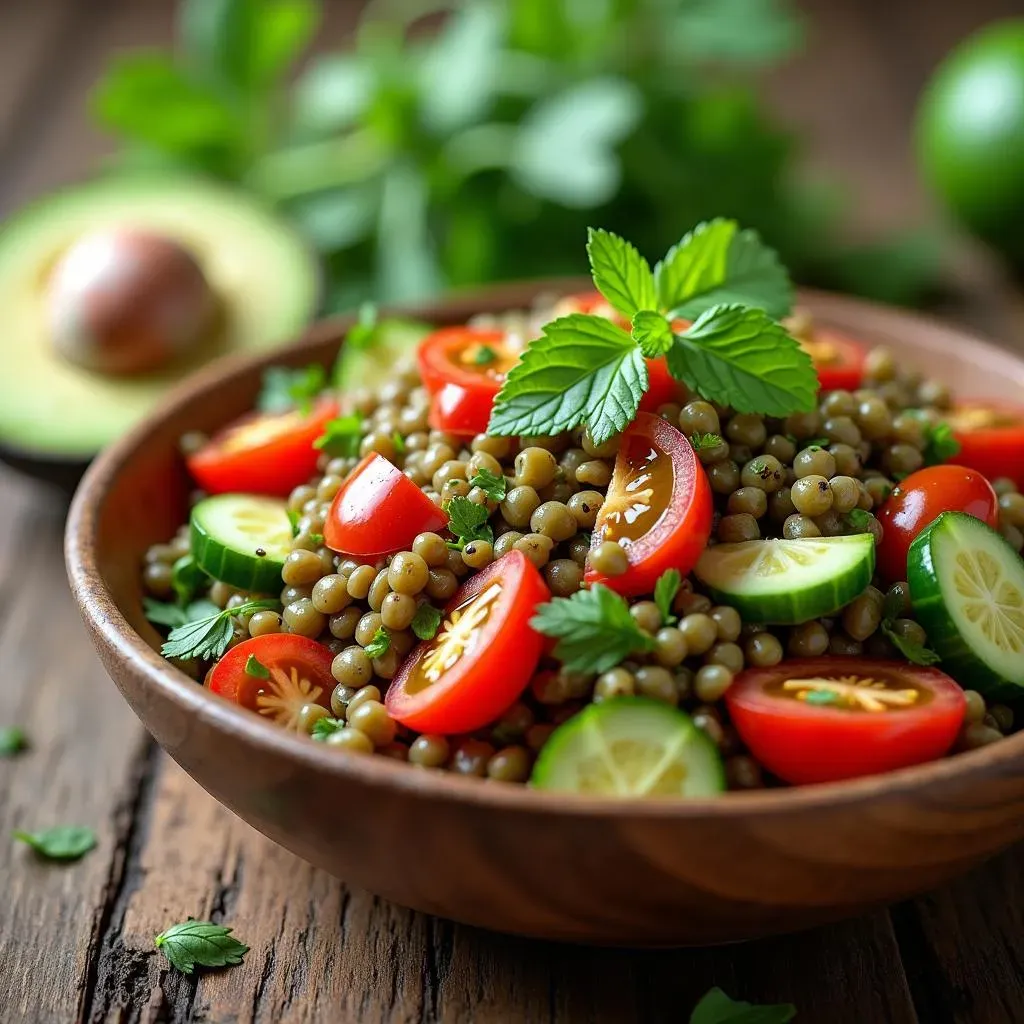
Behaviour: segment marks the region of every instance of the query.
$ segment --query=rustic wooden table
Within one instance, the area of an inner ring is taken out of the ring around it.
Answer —
[[[561,947],[489,934],[413,913],[348,888],[285,852],[232,816],[155,749],[93,656],[64,582],[61,548],[63,505],[44,488],[0,472],[0,722],[21,724],[32,739],[31,752],[0,764],[0,837],[14,829],[78,821],[99,831],[100,847],[74,866],[40,864],[23,848],[0,841],[0,1023],[172,1021],[303,1022],[682,1022],[699,996],[714,983],[745,999],[795,1002],[805,1024],[1008,1024],[1024,1020],[1022,850],[1012,851],[945,890],[818,932],[726,949],[650,953]],[[906,130],[916,89],[937,55],[967,29],[996,13],[1019,10],[1019,0],[939,4],[925,18],[917,0],[821,0],[811,6],[816,26],[808,57],[771,83],[783,111],[817,138],[814,161],[843,171],[860,197],[863,221],[869,226],[916,220],[926,208],[913,179]],[[169,0],[0,0],[0,208],[4,211],[78,173],[103,151],[82,113],[85,92],[111,48],[163,40],[171,33]],[[170,970],[151,944],[158,930],[189,915],[224,919],[253,947],[243,966],[191,980]],[[1024,347],[1022,302],[991,267],[968,256],[963,267],[964,296],[948,311],[1013,346]],[[338,3],[330,14],[336,30],[352,13]]]

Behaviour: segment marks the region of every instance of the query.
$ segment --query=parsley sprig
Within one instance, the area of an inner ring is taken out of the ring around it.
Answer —
[[[507,491],[507,479],[502,475],[496,474],[484,467],[475,473],[469,481],[470,487],[478,487],[484,492],[488,499],[500,502],[505,499]]]
[[[493,408],[487,433],[503,436],[557,434],[585,424],[598,445],[621,431],[632,421],[650,381],[645,359],[665,355],[670,374],[710,401],[728,404],[740,412],[781,416],[813,408],[818,384],[811,359],[777,319],[792,310],[793,288],[776,256],[753,232],[741,231],[733,220],[718,219],[698,225],[653,269],[630,243],[607,231],[590,229],[587,249],[595,285],[619,315],[629,320],[629,330],[602,316],[575,313],[553,320],[526,348],[518,364],[509,371]],[[693,322],[681,327],[679,317]]]
[[[314,447],[334,457],[344,457],[353,458],[358,456],[363,435],[363,415],[357,410],[349,414],[331,419],[324,425],[324,433],[313,442]]]
[[[895,630],[894,625],[902,610],[902,601],[894,591],[887,595],[883,608],[883,619],[880,627],[883,634],[907,660],[916,665],[927,666],[938,664],[941,660],[940,656],[934,651],[901,635]]]
[[[456,537],[455,541],[448,542],[448,547],[461,551],[469,543],[476,540],[493,542],[493,531],[488,522],[490,513],[486,505],[478,505],[465,497],[457,496],[444,503],[443,509],[449,518],[448,530]]]
[[[273,599],[259,599],[246,602],[236,607],[217,611],[204,617],[187,621],[172,628],[160,652],[168,658],[213,660],[225,654],[233,632],[232,617],[267,609],[278,609],[281,603]],[[146,615],[153,621],[149,608]]]
[[[196,966],[209,967],[221,967],[240,964],[250,948],[231,936],[232,928],[210,922],[196,921],[190,918],[185,922],[177,924],[166,930],[155,938],[155,945],[165,956],[172,966],[186,974],[192,974]]]

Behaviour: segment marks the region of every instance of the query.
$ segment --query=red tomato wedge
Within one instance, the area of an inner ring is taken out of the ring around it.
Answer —
[[[867,349],[863,344],[847,336],[828,329],[817,329],[811,339],[798,339],[802,347],[811,357],[819,379],[820,391],[845,390],[852,391],[861,387],[864,378]]]
[[[356,466],[334,498],[324,525],[325,546],[340,553],[366,558],[384,555],[408,548],[419,533],[434,531],[446,525],[447,519],[443,512],[393,464],[377,453],[370,453]]]
[[[1019,488],[1024,488],[1024,407],[1009,403],[978,400],[957,403],[946,418],[962,448],[956,458],[959,464],[975,469],[990,479],[1005,477],[1012,478]]]
[[[943,672],[896,661],[873,661],[860,658],[828,657],[784,662],[770,668],[748,670],[737,676],[725,696],[732,723],[755,758],[782,780],[795,785],[842,780],[891,770],[940,758],[949,751],[957,737],[965,715],[966,703],[962,689]]]
[[[669,374],[666,358],[646,359],[650,385],[639,405],[640,411],[655,412],[663,405],[680,400],[685,393],[684,387]],[[629,322],[614,310],[599,292],[570,295],[561,299],[555,308],[556,315],[563,316],[575,312],[601,316],[611,320],[628,331],[630,327]],[[684,330],[689,324],[685,320],[674,320],[673,327],[677,330]]]
[[[303,708],[313,703],[330,709],[330,699],[335,683],[331,670],[333,655],[327,647],[313,640],[294,634],[270,634],[245,641],[230,650],[213,667],[207,677],[206,684],[211,691],[280,725],[296,731],[302,731]],[[251,656],[270,674],[264,679],[257,666],[257,675],[245,671]]]
[[[415,730],[447,735],[474,731],[497,719],[526,689],[540,659],[544,638],[528,625],[538,605],[551,597],[539,572],[523,553],[513,549],[467,581],[450,601],[435,639],[422,642],[409,654],[387,692],[386,705],[391,717]]]
[[[658,577],[668,568],[677,568],[685,577],[703,552],[711,530],[713,509],[712,494],[705,472],[684,435],[661,418],[643,411],[623,435],[606,498],[599,512],[592,536],[591,553],[607,540],[616,540],[626,549],[630,568],[622,576],[605,576],[589,566],[584,576],[588,583],[602,582],[625,597],[652,592]]]
[[[315,473],[319,452],[312,444],[323,434],[326,423],[338,415],[339,407],[334,399],[321,398],[307,414],[295,409],[277,413],[248,413],[219,432],[186,460],[189,471],[199,487],[210,494],[245,493],[285,497],[294,488],[306,482]]]
[[[921,531],[945,511],[959,511],[974,516],[993,528],[998,528],[998,499],[989,481],[980,472],[958,465],[945,464],[925,468],[908,475],[893,491],[875,514],[883,528],[882,538],[876,547],[877,565],[882,575],[892,582],[906,580],[907,556],[911,544]]]
[[[429,422],[432,427],[453,434],[473,435],[485,432],[494,400],[504,381],[505,375],[518,361],[521,347],[502,331],[452,327],[433,332],[421,343],[418,350],[418,361],[421,377],[432,398]]]

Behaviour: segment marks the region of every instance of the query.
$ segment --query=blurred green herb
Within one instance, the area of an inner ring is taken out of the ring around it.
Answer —
[[[363,433],[363,415],[357,410],[352,413],[329,420],[324,428],[324,433],[314,441],[314,447],[321,450],[334,457],[344,457],[353,458],[358,456]]]
[[[16,829],[12,834],[13,838],[30,846],[41,856],[50,860],[71,861],[79,859],[96,846],[97,839],[93,829],[79,826],[59,826],[33,833]]]
[[[12,726],[8,727],[0,727],[0,758],[12,757],[27,749],[28,742],[23,730],[17,727]]]
[[[321,364],[311,364],[303,368],[293,369],[286,367],[270,367],[263,374],[262,387],[256,402],[257,408],[264,413],[279,413],[295,408],[305,414],[309,412],[313,402],[327,386],[327,372]]]
[[[959,454],[962,445],[955,437],[949,424],[945,422],[940,422],[932,426],[926,426],[925,435],[926,444],[923,452],[924,464],[930,466],[941,464],[949,461]]]
[[[723,212],[760,233],[799,280],[903,302],[916,301],[934,278],[937,248],[919,233],[855,248],[843,244],[842,210],[831,194],[798,178],[796,141],[764,109],[756,75],[791,56],[801,45],[804,29],[789,0],[636,0],[587,4],[574,0],[446,0],[429,4],[369,3],[349,50],[315,57],[293,81],[292,71],[316,29],[319,6],[310,0],[183,0],[175,51],[119,55],[107,69],[91,97],[94,117],[124,142],[121,164],[191,170],[241,184],[288,215],[325,258],[328,309],[352,309],[371,296],[385,301],[418,299],[448,285],[571,272],[577,266],[577,241],[594,221],[629,236],[641,251],[665,252],[679,223],[697,223]]]

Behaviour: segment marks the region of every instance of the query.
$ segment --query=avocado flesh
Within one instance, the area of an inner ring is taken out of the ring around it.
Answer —
[[[0,338],[5,350],[0,383],[0,444],[24,454],[85,460],[140,420],[172,384],[214,356],[230,352],[260,352],[289,340],[311,320],[318,302],[319,272],[312,254],[290,228],[258,205],[226,189],[188,178],[110,178],[71,189],[36,203],[0,227]],[[193,251],[222,306],[222,328],[217,339],[157,372],[136,377],[107,377],[89,372],[58,357],[51,344],[47,322],[47,278],[65,249],[84,234],[121,225],[163,233]]]

